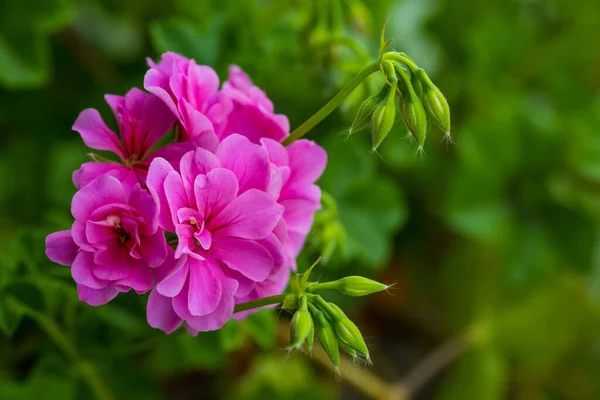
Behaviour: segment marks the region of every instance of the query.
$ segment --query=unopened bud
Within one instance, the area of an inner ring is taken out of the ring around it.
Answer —
[[[371,118],[372,150],[376,150],[391,130],[395,121],[396,111],[396,107],[395,103],[397,82],[394,81],[384,100],[378,104]]]
[[[333,316],[334,320],[333,325],[337,336],[338,342],[342,348],[346,347],[351,349],[363,356],[368,360],[369,358],[369,354],[368,349],[360,331],[357,326],[353,323],[337,305],[333,303],[328,303],[330,311],[333,311]],[[352,355],[352,351],[348,353]]]
[[[381,291],[386,290],[389,286],[370,279],[358,276],[349,276],[338,280],[339,284],[338,290],[347,295],[356,297],[368,295]]]
[[[331,324],[323,313],[315,308],[311,309],[316,321],[316,327],[318,340],[325,351],[327,353],[335,368],[338,369],[340,360],[339,349],[336,334]]]
[[[419,70],[420,77],[423,82],[424,90],[422,99],[427,113],[434,122],[442,131],[448,135],[450,134],[451,126],[450,109],[447,101],[442,93],[431,81],[424,70]]]
[[[427,123],[427,115],[423,106],[423,105],[412,88],[401,102],[401,109],[403,118],[409,130],[417,142],[420,148],[422,148],[426,139]]]
[[[349,135],[361,130],[369,126],[371,118],[378,104],[385,99],[386,95],[389,90],[389,86],[385,85],[380,92],[374,95],[369,97],[362,102],[357,112],[354,120],[351,126],[349,131]]]
[[[292,319],[291,326],[291,342],[290,344],[292,348],[301,348],[304,342],[310,333],[312,329],[313,323],[312,318],[309,312],[299,309],[294,315]]]
[[[315,330],[315,326],[314,322],[313,322],[310,327],[311,328],[307,336],[306,337],[306,342],[310,352],[312,350],[314,342]]]

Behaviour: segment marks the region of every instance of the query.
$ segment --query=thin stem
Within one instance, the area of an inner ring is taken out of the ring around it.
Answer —
[[[427,382],[461,354],[471,345],[477,341],[477,334],[473,331],[467,331],[466,333],[453,337],[436,348],[424,358],[414,367],[409,372],[399,385],[403,386],[407,397],[411,397]]]
[[[282,303],[289,294],[282,294],[261,298],[256,300],[250,301],[243,303],[237,304],[234,309],[234,313],[250,310],[256,308],[262,307],[268,305],[278,304]]]
[[[302,137],[336,109],[352,92],[360,84],[369,76],[373,73],[379,70],[379,64],[375,61],[370,63],[345,85],[339,93],[334,97],[324,106],[307,120],[292,132],[289,137],[284,140],[283,144],[287,145]]]
[[[29,307],[23,303],[19,302],[20,307],[24,313],[34,319],[40,327],[63,353],[72,361],[86,382],[95,394],[98,399],[105,400],[115,400],[116,398],[104,383],[103,380],[93,364],[87,361],[81,359],[75,347],[54,321],[41,313]]]

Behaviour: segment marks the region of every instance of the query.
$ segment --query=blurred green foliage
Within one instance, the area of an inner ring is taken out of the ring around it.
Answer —
[[[318,271],[325,279],[358,273],[398,282],[402,295],[348,306],[373,311],[365,328],[376,339],[391,331],[395,341],[376,340],[375,370],[394,377],[418,359],[391,352],[403,326],[419,324],[406,316],[419,314],[419,321],[435,321],[435,332],[425,334],[419,326],[409,326],[414,333],[406,345],[422,355],[424,337],[447,338],[463,332],[478,332],[477,339],[429,389],[430,397],[444,399],[600,399],[600,126],[600,54],[597,49],[600,5],[596,0],[503,0],[453,2],[449,0],[208,1],[4,0],[0,14],[0,294],[0,399],[88,398],[95,376],[119,398],[143,399],[226,398],[332,398],[338,386],[333,379],[324,379],[300,356],[287,357],[277,339],[277,315],[268,309],[241,323],[231,321],[221,330],[192,338],[180,332],[168,337],[146,325],[144,297],[124,294],[109,305],[94,309],[78,302],[68,269],[50,263],[44,256],[44,235],[70,226],[69,205],[74,190],[69,176],[86,158],[86,148],[70,127],[80,110],[95,106],[111,121],[102,94],[119,94],[142,83],[146,55],[156,59],[162,51],[173,50],[214,67],[224,80],[229,63],[241,65],[274,101],[277,111],[288,115],[294,128],[327,101],[343,83],[376,54],[379,29],[389,16],[388,34],[396,50],[407,52],[430,76],[447,97],[452,109],[454,145],[444,145],[441,133],[431,127],[423,161],[400,121],[375,155],[369,152],[369,132],[345,135],[361,100],[378,89],[377,77],[357,89],[340,110],[321,124],[308,136],[326,146],[330,163],[320,183],[332,200],[324,204],[300,261],[301,270],[323,252],[328,256]]]

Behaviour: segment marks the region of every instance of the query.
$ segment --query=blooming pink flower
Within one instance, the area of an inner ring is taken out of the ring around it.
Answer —
[[[119,179],[128,190],[138,183],[144,185],[148,167],[152,157],[148,157],[152,148],[158,141],[173,125],[175,121],[175,117],[161,100],[134,87],[124,96],[106,95],[105,99],[111,108],[117,121],[120,133],[120,138],[110,129],[106,125],[97,110],[90,108],[81,112],[73,126],[73,130],[79,132],[86,145],[92,149],[111,151],[119,157],[123,164],[112,162],[92,162],[84,163],[80,169],[73,174],[73,180],[76,187],[81,188],[100,175],[107,173]],[[180,144],[174,144],[164,148],[153,156],[159,155],[170,160],[180,158],[191,147]]]
[[[272,166],[264,149],[240,135],[231,135],[224,139],[213,153],[201,148],[183,155],[178,173],[167,161],[157,158],[151,163],[147,183],[148,187],[160,207],[159,226],[178,235],[178,244],[170,264],[157,273],[159,282],[150,296],[148,307],[148,323],[170,333],[184,320],[191,333],[218,329],[232,316],[236,292],[246,285],[267,280],[274,270],[281,267],[284,258],[280,248],[285,235],[285,227],[282,232],[280,222],[283,209],[270,194]]]
[[[73,197],[71,211],[75,220],[71,230],[52,233],[46,237],[46,254],[54,262],[71,267],[72,276],[76,283],[80,300],[95,306],[107,303],[119,293],[133,289],[139,293],[148,292],[154,285],[154,278],[151,269],[162,265],[167,256],[167,246],[163,231],[158,229],[158,208],[151,195],[136,184],[128,195],[123,184],[113,176],[102,174],[78,191]]]
[[[160,62],[156,65],[152,60],[148,60],[150,69],[146,74],[144,80],[144,88],[154,94],[163,101],[180,122],[179,139],[183,141],[195,140],[203,147],[212,151],[218,143],[218,139],[214,129],[213,122],[218,122],[227,112],[228,104],[220,102],[218,93],[219,79],[216,73],[212,68],[202,65],[197,65],[193,59],[189,59],[174,53],[168,52],[163,54]]]
[[[236,293],[236,304],[278,294],[283,292],[289,279],[291,269],[295,269],[296,259],[312,226],[315,211],[321,208],[320,198],[321,194],[320,188],[314,183],[320,176],[324,170],[327,159],[327,155],[323,148],[311,141],[305,140],[299,140],[286,147],[272,139],[264,138],[260,142],[268,155],[272,168],[270,193],[284,209],[283,216],[275,230],[276,235],[282,244],[283,258],[272,271],[268,278],[261,282],[249,282],[243,279],[238,279],[240,287]],[[236,319],[241,319],[258,310],[255,309],[235,314]]]
[[[312,141],[303,139],[294,142],[286,147],[275,141],[264,137],[260,142],[268,155],[270,162],[278,168],[275,180],[280,181],[280,190],[273,194],[277,200],[284,208],[283,219],[286,225],[287,239],[285,243],[286,255],[294,262],[303,246],[307,235],[312,225],[315,211],[321,208],[321,190],[315,183],[324,171],[327,161],[327,155],[324,149]]]
[[[273,104],[264,92],[253,84],[248,75],[243,72],[241,68],[235,65],[230,65],[228,81],[223,83],[221,91],[221,102],[225,104],[224,109],[230,109],[219,130],[221,139],[235,133],[248,137],[251,142],[258,144],[261,138],[269,138],[279,142],[289,136],[289,122],[287,116],[280,114],[275,114]],[[232,107],[227,103],[232,102]]]

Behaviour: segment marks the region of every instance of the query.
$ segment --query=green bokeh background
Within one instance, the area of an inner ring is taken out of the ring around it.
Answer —
[[[409,53],[445,94],[451,106],[454,144],[446,146],[439,131],[430,126],[425,160],[418,157],[401,121],[397,123],[377,154],[371,154],[369,132],[344,137],[361,100],[378,89],[376,77],[355,91],[343,107],[309,134],[327,148],[330,162],[320,184],[331,197],[320,214],[299,262],[302,269],[322,252],[329,257],[317,270],[323,280],[356,273],[396,284],[392,292],[353,302],[331,295],[362,328],[372,350],[375,366],[368,368],[390,382],[398,381],[433,348],[463,333],[475,333],[466,350],[417,393],[417,399],[600,399],[600,167],[600,3],[596,0],[463,0],[317,0],[194,1],[38,0],[3,0],[0,12],[0,399],[77,399],[94,397],[89,385],[90,364],[117,399],[191,399],[202,398],[277,399],[364,398],[300,354],[288,357],[275,333],[287,319],[268,309],[242,323],[229,323],[224,329],[192,338],[184,334],[163,335],[145,325],[144,296],[122,295],[105,307],[93,308],[78,302],[68,269],[51,264],[44,256],[44,235],[70,226],[71,172],[86,160],[87,150],[71,126],[80,110],[94,106],[112,123],[103,93],[121,94],[134,86],[142,86],[146,57],[157,59],[162,51],[173,50],[214,67],[224,80],[229,63],[240,64],[275,103],[276,111],[287,114],[294,128],[319,108],[361,67],[376,56],[379,32],[386,18],[390,20],[386,33],[395,50]]]

